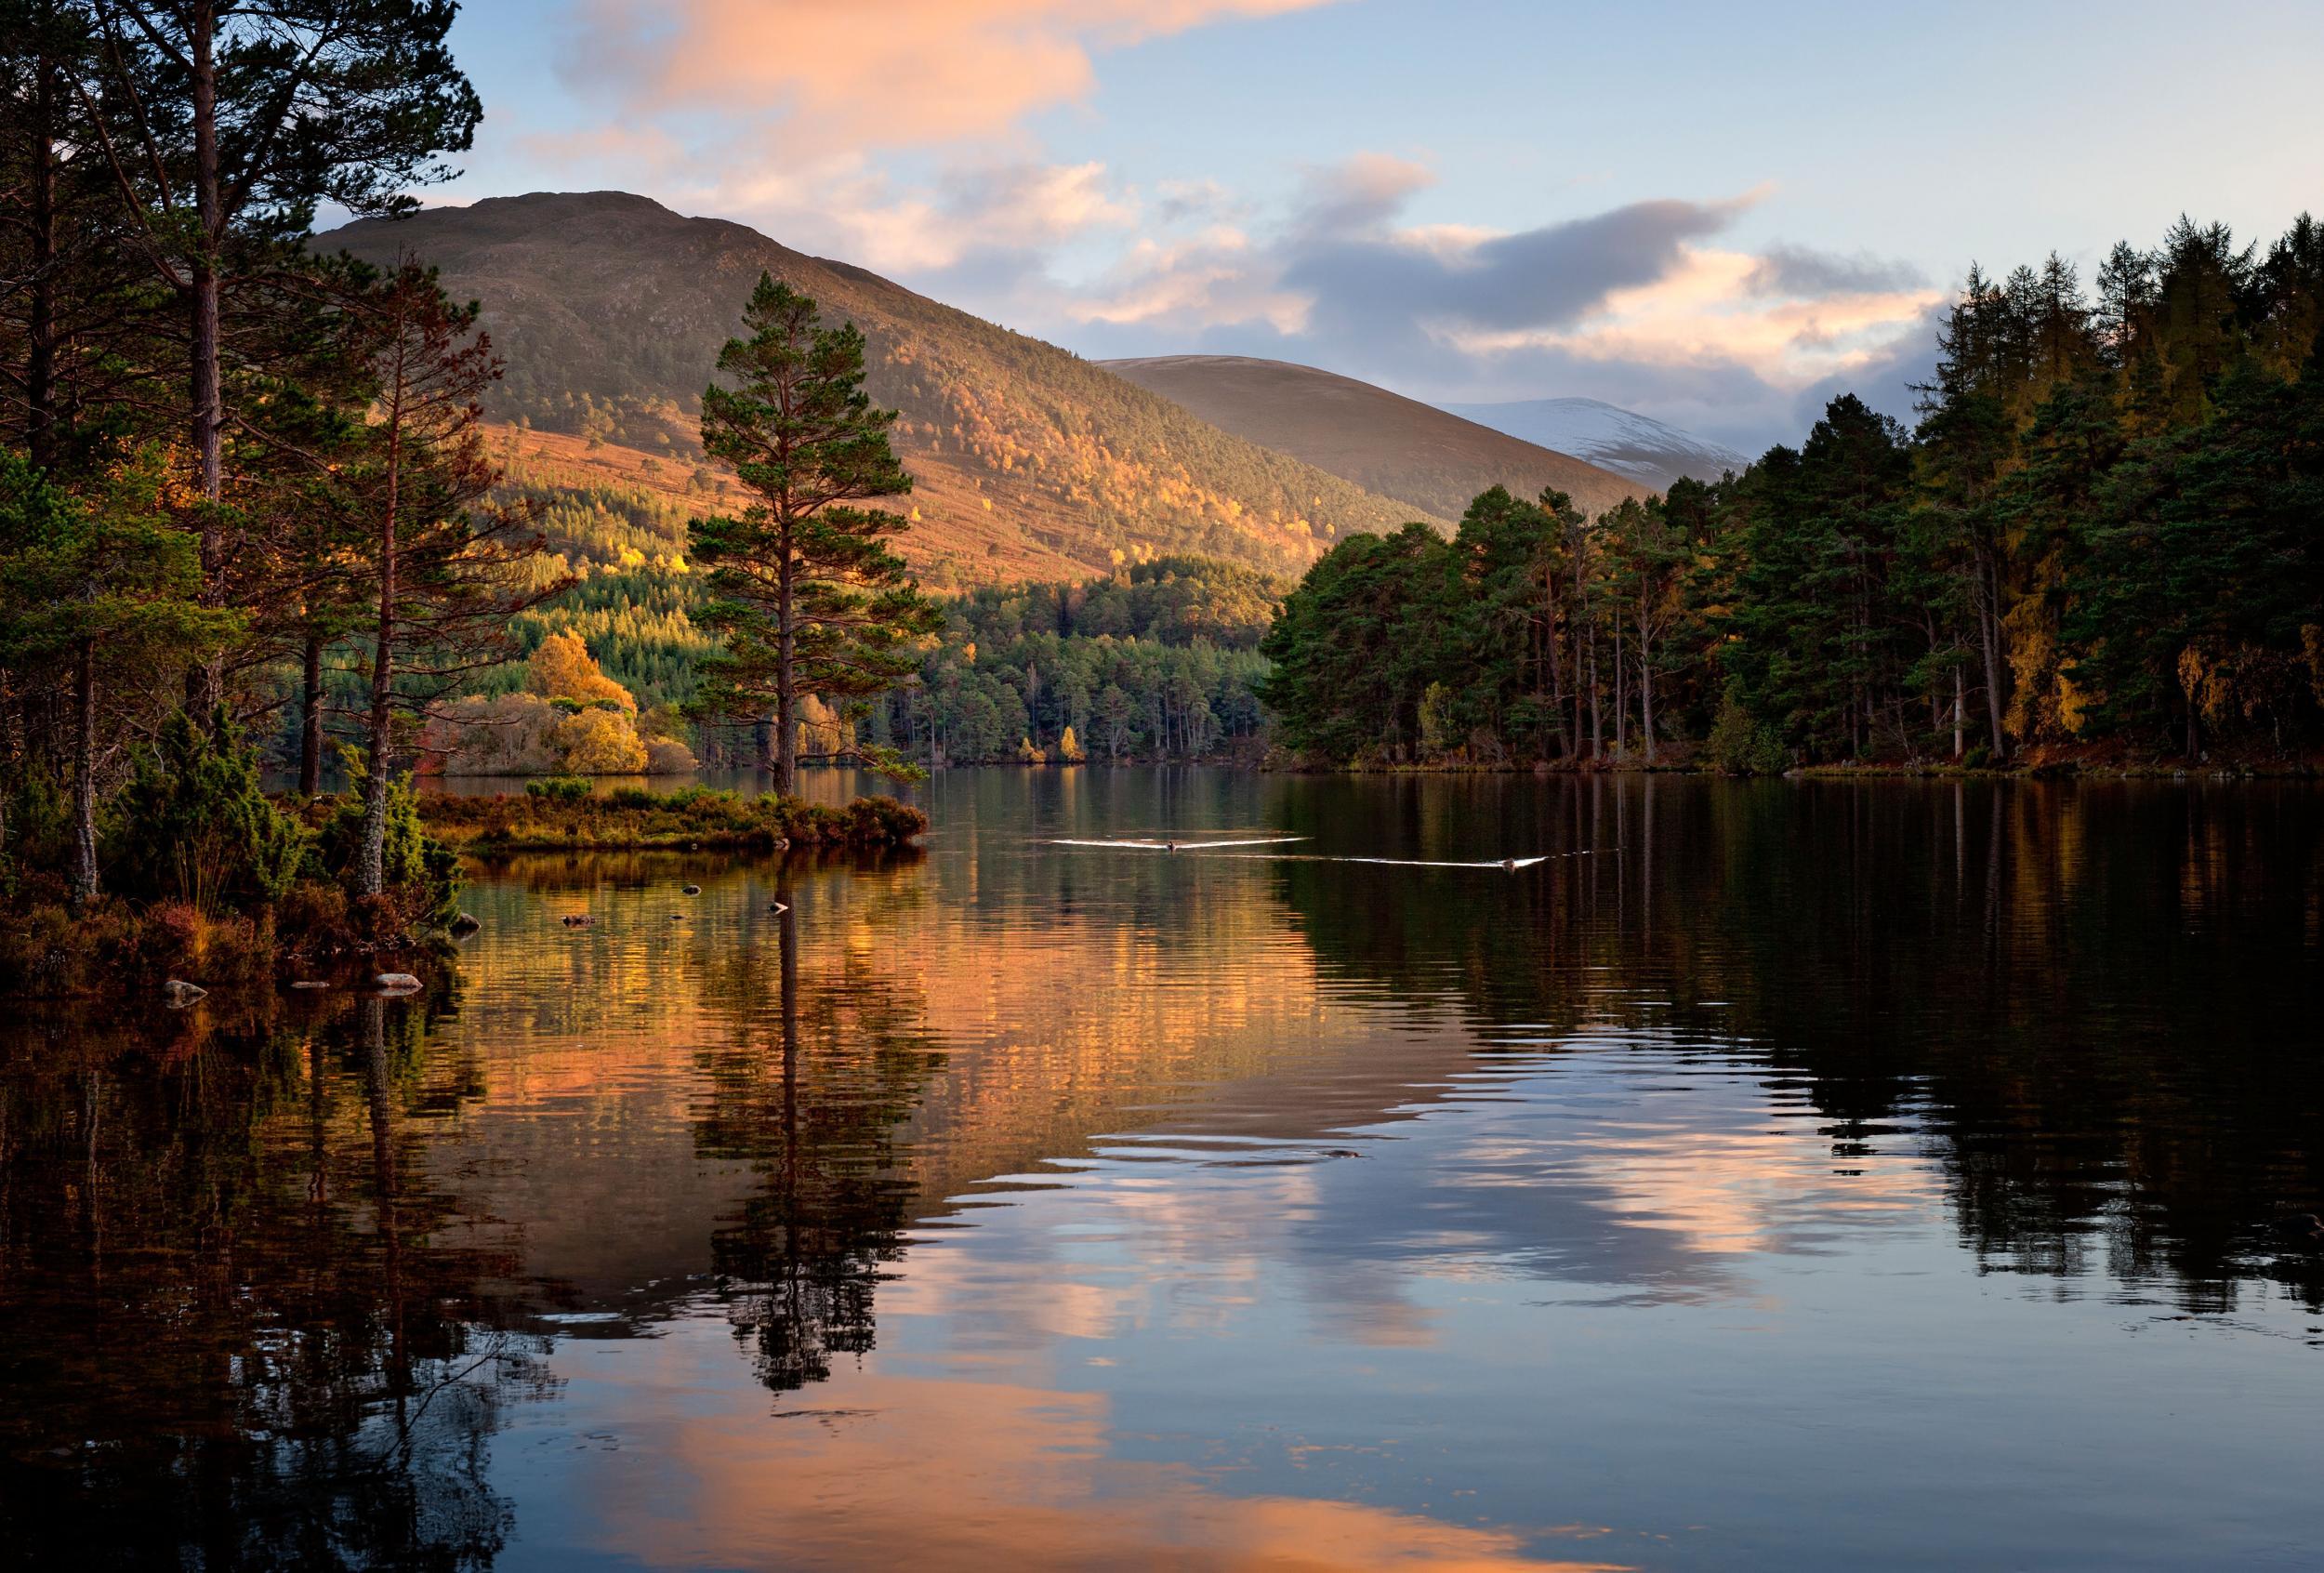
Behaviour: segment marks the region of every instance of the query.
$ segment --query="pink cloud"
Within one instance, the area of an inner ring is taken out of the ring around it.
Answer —
[[[825,0],[588,0],[580,36],[563,58],[566,73],[618,91],[632,111],[756,111],[781,126],[786,155],[818,155],[840,147],[905,146],[994,136],[1029,112],[1088,98],[1095,80],[1091,54],[1216,21],[1302,9],[1329,0],[875,0],[842,6]]]

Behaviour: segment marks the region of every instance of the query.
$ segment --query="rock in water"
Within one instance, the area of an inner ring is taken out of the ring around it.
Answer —
[[[482,926],[479,919],[464,911],[457,914],[449,926],[449,932],[456,936],[465,935],[478,931]]]
[[[688,896],[693,896],[702,893],[699,885],[689,883],[681,886],[681,893]]]
[[[386,992],[410,992],[421,987],[421,981],[413,974],[402,972],[383,972],[375,976],[372,981],[374,987]]]
[[[164,984],[164,992],[167,1001],[172,1007],[185,1007],[206,997],[206,990],[191,983],[176,979],[169,979]]]

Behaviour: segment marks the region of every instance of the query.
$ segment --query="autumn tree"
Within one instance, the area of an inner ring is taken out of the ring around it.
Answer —
[[[723,648],[707,662],[697,713],[721,717],[772,716],[775,788],[786,795],[796,790],[799,706],[809,694],[854,707],[905,681],[917,666],[916,643],[941,627],[941,614],[920,593],[889,540],[909,527],[902,515],[860,505],[909,492],[912,480],[895,457],[888,436],[896,413],[875,408],[863,390],[865,340],[853,324],[824,328],[812,299],[763,273],[743,314],[750,337],[728,340],[716,364],[732,387],[713,383],[705,392],[701,433],[706,453],[731,467],[756,501],[739,515],[698,518],[690,528],[692,556],[709,567],[710,601],[698,619],[723,636]],[[856,741],[847,751],[875,768],[904,774],[912,769],[894,749]]]

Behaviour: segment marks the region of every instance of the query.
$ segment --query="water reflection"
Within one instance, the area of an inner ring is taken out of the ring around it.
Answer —
[[[2315,1141],[2324,1081],[2314,1029],[2324,1002],[2317,912],[2324,887],[2324,825],[2313,789],[2248,785],[2210,790],[2146,786],[1739,784],[1723,789],[1652,779],[1589,784],[1543,813],[1535,836],[1595,856],[1553,863],[1499,895],[1487,922],[1456,879],[1372,879],[1353,866],[1284,865],[1276,880],[1327,969],[1359,987],[1455,992],[1489,1042],[1517,1046],[1612,1027],[1763,1064],[1772,1103],[1817,1120],[1842,1167],[1906,1137],[1940,1161],[1962,1237],[1987,1270],[2168,1284],[2187,1310],[2231,1309],[2238,1279],[2273,1278],[2319,1305],[2318,1257],[2280,1251],[2274,1219],[2324,1193],[2324,1152]],[[1439,823],[1402,826],[1431,839],[1476,804],[1441,794],[1422,800]],[[1393,835],[1378,804],[1359,836]]]
[[[743,1026],[739,1042],[704,1055],[709,1093],[694,1125],[697,1153],[749,1164],[760,1183],[710,1238],[711,1259],[728,1315],[765,1385],[781,1393],[829,1377],[833,1356],[864,1354],[875,1343],[874,1297],[883,1264],[898,1261],[914,1190],[897,1155],[897,1130],[944,1060],[925,1038],[923,1001],[876,974],[860,955],[842,950],[835,963],[842,976],[811,989],[802,1026],[796,885],[784,877],[775,883],[779,999],[771,1043],[748,1026],[765,1013],[752,998],[761,986],[762,971],[746,966],[720,968],[713,982]]]
[[[483,871],[458,987],[416,1002],[294,996],[118,1024],[52,1011],[0,1026],[0,1356],[8,1376],[5,1523],[10,1542],[121,1565],[938,1565],[1748,1566],[1974,1560],[2217,1561],[2293,1542],[2304,1519],[2324,1259],[2270,1230],[2279,1210],[2324,1209],[2317,1130],[2324,851],[2314,791],[2273,788],[1313,779],[1088,770],[959,774],[935,782],[929,853],[870,864],[650,854],[514,858]],[[1306,836],[1299,860],[1061,852],[1050,838],[1266,829]],[[1423,859],[1550,858],[1516,874],[1318,861],[1385,851]]]
[[[537,1341],[512,1330],[476,1286],[496,1264],[430,1239],[454,1199],[410,1178],[429,1115],[464,1096],[460,1067],[429,1063],[423,1005],[368,998],[232,1013],[223,1009],[102,1027],[84,1019],[42,1015],[6,1037],[5,1056],[7,1520],[12,1551],[31,1566],[152,1566],[191,1557],[204,1566],[482,1566],[504,1541],[509,1509],[490,1484],[487,1440],[505,1404],[549,1391]]]

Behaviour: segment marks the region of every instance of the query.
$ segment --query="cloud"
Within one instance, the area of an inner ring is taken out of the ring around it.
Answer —
[[[558,65],[570,85],[603,107],[608,125],[571,136],[520,138],[527,157],[654,192],[676,206],[741,218],[799,248],[860,263],[958,306],[1096,355],[1201,351],[1274,355],[1369,378],[1417,397],[1475,400],[1582,393],[1623,403],[1744,447],[1798,435],[1797,409],[1815,388],[1855,375],[1894,379],[1934,294],[1908,264],[1787,244],[1741,248],[1730,236],[1768,194],[1640,201],[1518,231],[1413,218],[1411,209],[1437,182],[1428,163],[1377,150],[1307,170],[1291,196],[1262,210],[1243,189],[1193,172],[1138,190],[1098,161],[1049,158],[1023,126],[1030,112],[1090,99],[1104,53],[1210,23],[1291,11],[1330,0],[879,0],[848,8],[822,0],[573,0],[579,21]]]
[[[1430,169],[1411,161],[1369,154],[1309,174],[1271,233],[1228,225],[1164,239],[1142,237],[1106,275],[1067,297],[1063,311],[1078,347],[1107,355],[1193,351],[1255,354],[1317,364],[1427,398],[1483,400],[1581,393],[1628,405],[1750,450],[1798,436],[1797,410],[1807,390],[1850,375],[1886,376],[1890,360],[1907,356],[1937,297],[1908,266],[1781,245],[1751,251],[1721,243],[1766,192],[1707,201],[1659,199],[1514,232],[1405,220],[1406,205],[1433,182]],[[1031,292],[1020,289],[1016,303],[1038,307]]]
[[[613,92],[633,114],[718,112],[748,117],[776,134],[766,154],[815,157],[844,149],[919,145],[996,136],[1033,111],[1087,99],[1096,81],[1092,55],[1222,20],[1264,16],[1311,7],[1326,0],[885,0],[845,6],[826,0],[582,0],[578,29],[558,60],[562,73],[578,87]]]
[[[1898,292],[1923,288],[1929,281],[1920,269],[1903,261],[1880,259],[1865,253],[1846,256],[1780,244],[1763,250],[1746,285],[1753,293],[1771,296]]]
[[[1933,380],[1937,360],[1936,338],[1949,302],[1941,298],[1931,303],[1905,326],[1841,372],[1822,378],[1797,392],[1792,404],[1792,416],[1802,433],[1822,415],[1826,403],[1842,393],[1853,392],[1875,410],[1912,425],[1920,395],[1916,386]]]
[[[1136,202],[1107,188],[1105,165],[1091,162],[1068,165],[1022,163],[965,168],[952,173],[944,183],[943,209],[947,218],[972,232],[978,244],[1027,246],[1053,244],[1094,228],[1127,226],[1137,218]]]

